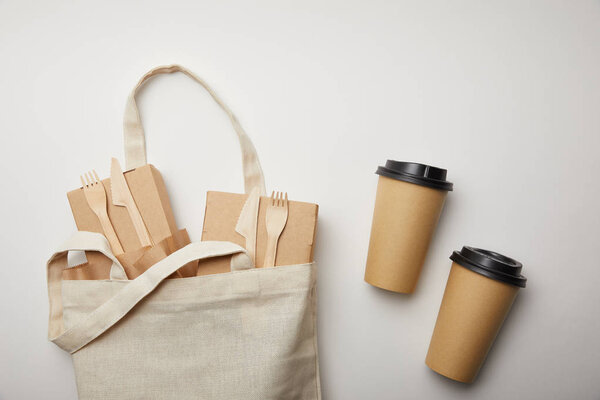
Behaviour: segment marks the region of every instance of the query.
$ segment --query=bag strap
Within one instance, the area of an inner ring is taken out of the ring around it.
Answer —
[[[158,66],[144,75],[132,91],[127,101],[124,116],[124,137],[126,169],[130,170],[147,164],[145,137],[135,97],[141,87],[147,80],[156,75],[168,73],[181,72],[193,79],[205,89],[228,116],[238,136],[242,153],[242,157],[245,185],[245,192],[249,193],[255,187],[259,188],[261,195],[265,195],[265,185],[263,172],[254,146],[237,119],[229,108],[208,85],[207,83],[187,69],[179,65]]]
[[[113,261],[116,270],[123,269],[110,251],[103,248],[100,239],[106,240],[102,235],[88,232],[78,232],[49,259],[47,265],[50,311],[48,335],[49,339],[64,350],[73,353],[85,346],[103,333],[122,318],[145,297],[157,288],[161,282],[185,264],[197,260],[218,256],[233,255],[231,262],[232,271],[253,268],[252,262],[243,248],[235,244],[228,242],[205,241],[192,243],[173,253],[150,268],[134,280],[130,281],[111,298],[68,329],[64,328],[62,298],[62,272],[68,265],[67,255],[70,250],[93,250],[101,252]],[[107,248],[109,243],[104,243]]]
[[[49,260],[47,266],[48,296],[49,294],[49,337],[53,337],[58,336],[60,332],[64,331],[62,299],[62,289],[61,282],[63,269],[67,267],[67,255],[68,251],[80,251],[87,250],[100,252],[113,262],[110,272],[110,278],[113,280],[127,280],[126,274],[123,268],[111,251],[107,239],[102,235],[98,233],[86,232],[81,231],[72,236],[69,240],[59,247],[57,251]]]

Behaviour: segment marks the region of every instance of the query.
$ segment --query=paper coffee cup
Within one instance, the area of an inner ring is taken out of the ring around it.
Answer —
[[[434,232],[441,213],[447,192],[453,190],[453,183],[446,181],[447,170],[422,164],[387,160],[385,167],[380,166],[376,172],[379,176],[365,275],[365,281],[374,286],[391,291],[403,293],[412,293],[416,286]]]
[[[494,252],[470,247],[464,247],[460,252],[456,251],[450,257],[453,261],[442,302],[426,358],[426,365],[436,372],[451,379],[467,383],[473,382],[487,355],[520,288],[525,287],[526,278],[521,275],[522,264],[512,259]]]

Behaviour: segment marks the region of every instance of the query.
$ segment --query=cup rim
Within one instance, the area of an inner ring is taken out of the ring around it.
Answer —
[[[523,288],[526,287],[527,278],[521,275],[522,264],[518,261],[494,251],[468,246],[464,246],[461,251],[454,251],[450,257],[451,260],[468,269],[479,274],[495,280]]]
[[[387,160],[385,166],[379,166],[375,173],[382,176],[435,189],[449,191],[453,191],[453,183],[445,180],[447,171],[444,169],[425,164],[403,161]]]

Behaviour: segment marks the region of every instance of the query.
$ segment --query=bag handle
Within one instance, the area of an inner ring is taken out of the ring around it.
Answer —
[[[70,250],[93,250],[101,252],[113,261],[116,271],[121,271],[122,267],[110,251],[106,239],[100,234],[88,232],[78,232],[48,260],[47,266],[50,312],[48,334],[49,339],[64,350],[73,353],[77,351],[98,337],[122,318],[145,297],[157,288],[161,282],[185,264],[197,260],[219,256],[232,255],[231,266],[232,271],[253,268],[252,262],[242,247],[229,242],[206,241],[192,243],[173,253],[157,263],[135,279],[131,281],[111,298],[68,329],[64,328],[62,298],[62,272],[68,265],[67,255]],[[111,267],[111,279],[113,275]]]
[[[202,86],[228,116],[238,136],[242,153],[242,159],[246,193],[250,193],[253,187],[258,187],[262,196],[266,194],[263,173],[254,145],[243,129],[235,116],[229,108],[209,86],[206,82],[185,68],[179,65],[158,66],[145,74],[132,91],[127,101],[124,116],[124,140],[126,169],[130,170],[147,164],[145,137],[135,97],[142,85],[154,75],[181,72],[194,80]]]

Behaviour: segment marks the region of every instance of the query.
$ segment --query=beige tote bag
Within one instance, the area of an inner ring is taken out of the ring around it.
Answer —
[[[49,301],[50,305],[49,339],[72,356],[80,399],[321,399],[316,334],[316,268],[314,263],[270,268],[255,268],[243,248],[228,242],[197,242],[189,244],[154,265],[134,280],[128,280],[122,266],[112,253],[104,235],[88,232],[78,232],[57,250],[47,263]],[[129,169],[146,163],[144,135],[135,103],[135,92],[145,80],[158,73],[184,72],[205,87],[230,117],[241,141],[246,191],[258,186],[264,194],[264,180],[254,147],[233,115],[204,82],[180,66],[166,66],[150,71],[140,82],[129,99],[125,118],[126,163]],[[63,269],[68,268],[68,251],[96,251],[112,261],[109,280],[61,280]],[[166,280],[175,270],[192,261],[231,255],[231,273]]]

